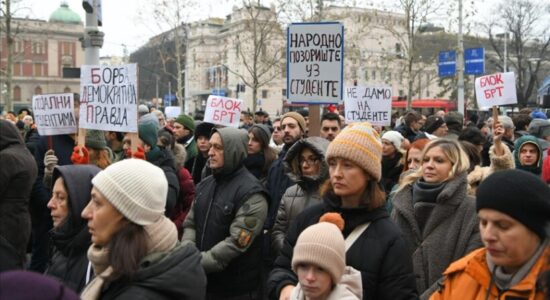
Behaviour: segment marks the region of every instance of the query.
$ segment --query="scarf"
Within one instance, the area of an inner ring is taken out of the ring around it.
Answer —
[[[112,274],[113,270],[109,264],[108,257],[109,251],[107,247],[103,247],[98,245],[92,244],[88,251],[88,258],[92,264],[94,270],[94,274],[98,274],[85,288],[81,295],[81,299],[85,300],[100,299],[102,289],[106,279]],[[143,227],[148,237],[147,248],[147,255],[159,252],[166,252],[172,250],[176,245],[178,241],[178,233],[176,227],[168,218],[161,216],[158,221],[149,225]]]
[[[433,210],[436,205],[437,199],[439,195],[446,185],[446,182],[438,183],[429,183],[425,182],[420,179],[415,182],[412,187],[412,195],[415,218],[419,227],[420,231],[423,232],[425,225],[431,214]]]

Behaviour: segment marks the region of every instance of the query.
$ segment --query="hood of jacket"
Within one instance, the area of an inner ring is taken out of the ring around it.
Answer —
[[[538,138],[532,135],[526,135],[517,139],[515,143],[515,150],[513,153],[515,164],[517,169],[528,171],[537,175],[540,175],[542,171],[543,157],[543,149],[540,144]],[[538,150],[538,155],[536,164],[533,166],[525,166],[521,165],[519,158],[519,154],[521,149],[524,145],[530,143],[536,146]]]
[[[187,157],[187,153],[185,147],[179,143],[175,143],[175,144],[172,150],[173,155],[176,167],[178,170],[184,167],[185,162]]]
[[[213,129],[212,134],[217,133],[220,135],[223,145],[224,164],[222,168],[213,170],[213,174],[230,174],[242,166],[244,161],[247,157],[247,150],[248,136],[246,131],[230,127],[226,127],[224,128],[217,128]]]
[[[15,125],[8,121],[4,120],[0,120],[0,151],[1,151],[11,146],[16,145],[20,145],[24,146],[25,144],[21,135]]]
[[[330,141],[320,137],[310,137],[308,138],[299,140],[289,149],[284,158],[283,164],[288,176],[301,187],[306,190],[310,190],[308,187],[314,186],[317,187],[327,179],[329,174],[328,171],[328,165],[325,159],[325,155]],[[301,166],[299,161],[301,152],[305,148],[309,148],[320,160],[320,170],[318,175],[314,176],[304,176],[301,171]]]
[[[68,193],[69,207],[70,211],[66,218],[57,228],[53,228],[50,234],[59,251],[63,252],[66,245],[79,233],[83,230],[87,231],[87,221],[81,217],[81,213],[91,199],[90,195],[92,187],[91,179],[102,170],[94,165],[66,165],[62,166],[56,166],[53,172],[52,179],[52,186],[58,178],[62,177]],[[87,248],[88,244],[83,246]]]

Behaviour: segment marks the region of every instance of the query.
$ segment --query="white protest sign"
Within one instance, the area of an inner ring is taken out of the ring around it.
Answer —
[[[81,68],[81,87],[80,110],[80,128],[123,132],[137,132],[137,115],[138,97],[137,82],[137,68],[136,64],[126,64],[128,65],[110,66],[105,66],[83,65]]]
[[[74,110],[74,99],[72,93],[65,93],[63,94],[56,94],[34,95],[32,99],[32,107],[34,115],[34,121],[37,126],[39,134],[45,136],[52,135],[71,134],[77,132],[77,125]]]
[[[204,118],[204,122],[207,122],[220,125],[233,127],[238,128],[239,125],[241,112],[244,108],[244,104],[243,100],[230,98],[220,96],[210,95],[207,100],[206,108]]]
[[[325,23],[292,23],[287,30],[287,97],[289,101],[294,102],[314,104],[322,104],[337,103],[342,100],[343,84],[344,40],[344,29],[343,24],[335,22]]]
[[[481,109],[490,107],[497,105],[517,104],[517,97],[516,92],[515,77],[513,72],[509,72],[505,73],[497,73],[476,78],[475,83],[475,90],[479,108]]]
[[[165,115],[167,119],[173,118],[177,118],[181,114],[181,107],[177,106],[167,106],[169,107],[165,107]]]
[[[345,118],[347,123],[358,122],[362,122],[367,121],[374,125],[385,126],[390,125],[391,121],[391,111],[392,91],[391,87],[375,86],[360,87],[358,86],[353,86],[349,87],[346,87],[345,96]]]

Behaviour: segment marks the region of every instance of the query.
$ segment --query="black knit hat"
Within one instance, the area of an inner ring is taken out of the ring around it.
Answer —
[[[215,125],[211,123],[206,122],[202,122],[196,126],[194,134],[196,140],[197,138],[201,136],[205,137],[209,139],[211,136],[212,129],[216,126]]]
[[[524,171],[512,169],[513,170],[498,171],[491,175],[482,182],[477,189],[476,194],[476,207],[477,211],[484,208],[494,209],[506,214],[520,222],[544,240],[547,235],[545,228],[550,221],[550,188],[538,177],[530,173]]]
[[[426,129],[425,131],[430,134],[431,134],[437,130],[437,129],[445,124],[445,122],[443,118],[436,116],[429,116],[426,121],[425,127]]]

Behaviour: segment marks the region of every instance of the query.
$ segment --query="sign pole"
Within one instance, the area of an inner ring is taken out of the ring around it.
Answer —
[[[464,61],[463,57],[464,51],[463,39],[462,26],[463,20],[462,4],[462,0],[459,0],[459,24],[458,45],[457,62],[458,82],[457,86],[458,90],[458,95],[457,104],[458,112],[464,116]]]

